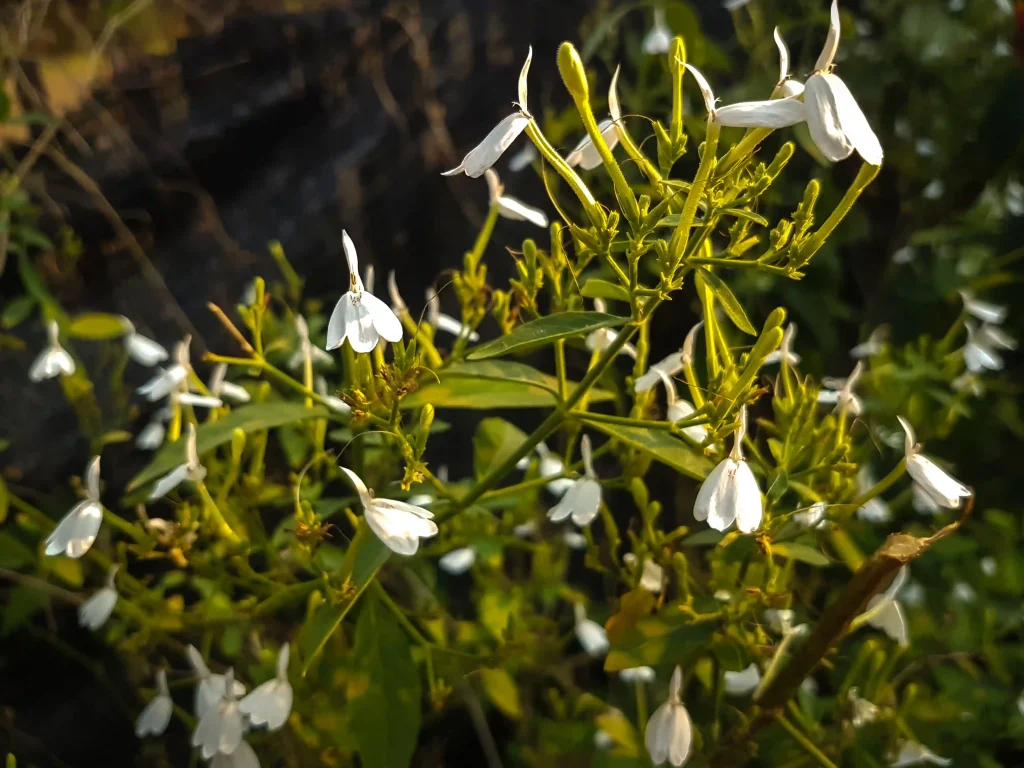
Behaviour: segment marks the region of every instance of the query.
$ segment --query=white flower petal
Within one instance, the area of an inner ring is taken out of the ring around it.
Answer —
[[[529,123],[530,119],[522,113],[517,112],[509,115],[490,131],[483,141],[471,150],[463,159],[458,167],[442,173],[442,175],[449,176],[462,172],[472,178],[478,178],[498,160],[504,152],[525,129]]]
[[[104,587],[95,593],[79,607],[78,616],[80,626],[96,631],[103,626],[109,618],[116,604],[118,597],[116,590],[110,587]]]
[[[450,551],[440,558],[438,562],[439,567],[446,572],[453,575],[459,575],[463,574],[469,570],[475,562],[476,558],[476,551],[471,547],[463,547]]]
[[[895,599],[888,595],[877,595],[869,601],[866,612],[871,612],[873,608],[878,608],[867,621],[870,625],[885,632],[890,638],[894,640],[902,647],[909,645],[909,639],[902,607]]]
[[[157,500],[173,490],[190,476],[190,467],[186,464],[182,464],[177,467],[159,479],[156,483],[149,495],[149,500]]]
[[[293,699],[293,690],[287,679],[283,680],[274,678],[258,686],[242,700],[238,704],[239,711],[248,717],[249,721],[255,726],[265,726],[271,731],[278,730],[286,723],[292,707]]]
[[[173,396],[179,404],[188,405],[195,407],[214,408],[223,406],[223,401],[217,397],[199,395],[189,392],[177,393]]]
[[[343,229],[342,236],[343,249],[349,273],[350,281],[350,292],[357,293],[363,292],[364,288],[359,271],[358,255],[354,243],[346,230]]]
[[[832,89],[823,75],[816,72],[806,81],[804,95],[807,125],[814,143],[827,159],[837,162],[850,156],[854,148],[852,143],[847,137],[840,124],[838,111]]]
[[[655,679],[655,670],[647,665],[638,667],[621,670],[619,674],[621,680],[626,683],[652,683]]]
[[[392,309],[385,303],[368,292],[363,292],[361,299],[362,304],[370,314],[374,328],[379,336],[390,342],[395,343],[401,340],[403,336],[403,328],[400,321]]]
[[[506,196],[502,196],[497,199],[499,215],[512,220],[526,221],[542,228],[547,227],[549,222],[546,213],[538,208],[530,206],[514,198]]]
[[[167,689],[165,670],[161,670],[157,673],[158,693],[147,705],[137,719],[135,725],[135,734],[139,739],[148,736],[159,736],[165,731],[169,723],[172,712],[173,703]]]
[[[238,702],[227,698],[221,700],[214,706],[209,708],[199,721],[191,740],[192,746],[199,747],[203,759],[209,759],[219,753],[229,755],[239,748],[243,734],[243,722]]]
[[[165,398],[185,380],[188,372],[186,368],[177,364],[162,370],[151,379],[136,390],[138,394],[153,402]]]
[[[718,108],[715,113],[715,119],[722,125],[728,127],[754,127],[777,128],[789,127],[805,120],[807,113],[803,102],[796,98],[783,98],[770,100],[742,102]]]
[[[617,92],[617,82],[621,67],[617,66],[610,83],[608,95],[608,106],[611,119],[621,137],[621,118],[622,120],[621,108]]]
[[[939,467],[927,457],[917,453],[907,459],[907,471],[916,482],[938,503],[945,507],[953,509],[960,507],[962,498],[970,497],[973,492]]]
[[[165,426],[160,421],[154,421],[147,424],[139,433],[136,438],[135,443],[136,447],[142,450],[147,450],[152,451],[158,449],[163,443],[166,432]]]
[[[29,377],[31,381],[38,382],[61,375],[68,376],[75,372],[76,366],[69,354],[60,345],[46,347],[35,360],[29,369]]]
[[[725,693],[730,696],[745,696],[753,692],[760,682],[761,678],[760,669],[755,663],[751,663],[748,667],[739,672],[727,671],[724,674]]]
[[[702,74],[693,66],[686,62],[685,66],[697,82],[704,101],[707,113],[711,116],[716,115],[715,104],[715,98],[712,90],[709,84]]]
[[[257,756],[254,750],[247,742],[243,740],[239,744],[235,751],[230,754],[219,753],[213,757],[209,764],[209,768],[260,768],[260,764]]]
[[[359,476],[353,471],[345,467],[339,467],[355,488],[359,497],[360,501],[364,508],[372,507],[373,503],[373,499],[370,495],[368,488]]]
[[[804,84],[792,79],[786,79],[779,87],[779,95],[783,98],[792,98],[800,96],[803,94],[805,89]]]
[[[735,496],[736,512],[735,516],[737,528],[744,533],[753,533],[759,528],[763,513],[763,503],[756,479],[747,462],[740,461],[736,473],[734,482],[736,485]]]
[[[432,319],[431,323],[437,330],[446,332],[458,337],[466,336],[471,341],[478,341],[480,337],[477,333],[454,318],[442,312],[438,312]]]
[[[587,654],[593,657],[598,657],[606,654],[610,646],[605,630],[601,625],[589,619],[585,618],[576,622],[575,628],[577,639]]]
[[[588,133],[566,158],[566,163],[571,166],[579,166],[586,170],[592,170],[602,165],[602,158]],[[618,132],[612,119],[605,119],[598,125],[598,129],[610,150],[615,148],[619,140]]]
[[[723,480],[731,465],[735,463],[732,459],[725,459],[716,466],[703,481],[696,498],[693,513],[696,521],[707,521],[713,506],[717,508],[717,501],[716,497]]]
[[[906,768],[913,765],[930,764],[941,766],[948,766],[953,763],[950,759],[941,757],[932,752],[924,746],[916,742],[903,741],[896,758],[891,764],[892,768]]]
[[[649,368],[646,372],[636,379],[633,389],[638,393],[645,392],[654,388],[661,379],[659,371],[670,377],[682,371],[683,367],[682,357],[679,352],[674,352]]]
[[[964,310],[969,314],[985,323],[1000,324],[1004,322],[1008,313],[1008,307],[977,299],[968,291],[960,291],[960,295],[964,306]]]
[[[881,165],[883,158],[883,150],[877,137],[848,87],[836,74],[823,74],[818,76],[824,80],[831,91],[833,102],[837,111],[839,126],[849,142],[865,162],[874,165]]]
[[[152,367],[167,359],[169,355],[167,350],[157,342],[132,331],[125,338],[125,346],[127,353],[135,362],[148,367]]]
[[[532,143],[522,147],[524,148],[513,155],[508,164],[508,169],[514,173],[521,171],[530,165],[538,156],[536,149]]]
[[[639,584],[640,587],[654,594],[659,594],[664,588],[665,580],[663,568],[652,560],[645,560],[643,565],[641,578]]]
[[[833,0],[830,11],[830,24],[825,43],[814,68],[815,72],[822,72],[828,70],[831,66],[839,45],[841,27],[840,18],[837,0]]]
[[[645,35],[641,44],[642,51],[648,55],[654,55],[667,54],[670,49],[672,37],[672,30],[667,26],[663,7],[654,7],[654,21],[652,26]]]
[[[86,553],[95,541],[102,522],[103,512],[102,506],[97,501],[85,500],[76,505],[58,524],[47,538],[45,552],[48,556],[63,553],[72,558],[80,558]]]
[[[528,54],[525,60],[518,79],[518,89],[519,104],[522,110],[528,110],[528,84],[527,82],[528,74],[532,60],[532,44],[528,49]]]
[[[778,82],[780,85],[786,80],[789,75],[790,59],[789,49],[781,35],[779,28],[776,26],[774,30],[773,37],[779,52],[779,77]]]

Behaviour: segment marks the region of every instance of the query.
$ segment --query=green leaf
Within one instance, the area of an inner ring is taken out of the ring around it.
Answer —
[[[5,330],[9,330],[15,327],[26,319],[36,305],[36,300],[31,296],[25,295],[17,297],[10,301],[0,314],[0,326]]]
[[[705,529],[685,538],[682,543],[682,546],[690,547],[697,546],[708,546],[717,545],[724,537],[725,533],[712,529]]]
[[[354,652],[357,680],[349,684],[349,700],[353,730],[357,743],[362,765],[375,768],[409,768],[416,745],[421,715],[421,685],[418,671],[406,636],[394,617],[383,608],[376,599],[365,602],[356,625]]]
[[[815,548],[798,542],[774,543],[771,548],[772,554],[798,561],[817,567],[823,567],[831,565],[831,561],[822,552]]]
[[[347,579],[354,592],[350,599],[337,603],[326,602],[321,604],[307,622],[300,634],[300,646],[304,660],[302,675],[305,676],[330,638],[340,627],[343,620],[392,553],[372,532],[363,518],[341,565],[338,577],[343,581]]]
[[[474,435],[473,442],[474,470],[476,477],[482,477],[492,468],[499,465],[507,458],[526,440],[527,436],[524,432],[510,423],[500,418],[486,418],[481,421]]]
[[[703,480],[713,467],[711,462],[682,440],[663,430],[650,430],[637,427],[584,420],[588,426],[601,431],[613,438],[649,454],[655,459],[669,466],[683,474],[698,480]]]
[[[126,332],[123,322],[119,316],[106,313],[85,313],[76,316],[71,319],[68,332],[71,337],[93,341],[107,340],[124,336]]]
[[[596,312],[566,312],[540,318],[514,328],[511,333],[477,346],[470,350],[467,356],[468,360],[482,360],[507,355],[513,353],[522,353],[552,343],[556,340],[585,335],[595,330],[625,324],[627,318]]]
[[[703,281],[708,288],[712,291],[721,304],[723,309],[738,329],[747,334],[756,336],[757,332],[754,328],[741,305],[727,285],[715,274],[703,267],[698,267],[696,273],[698,281]]]
[[[612,645],[605,662],[605,670],[611,672],[639,666],[654,666],[685,663],[688,658],[708,645],[717,625],[712,622],[694,623],[692,618],[670,607],[656,615],[645,617],[637,621]]]
[[[480,673],[481,682],[485,693],[490,701],[507,717],[511,719],[519,719],[523,716],[518,687],[509,672],[503,668],[481,668]]]
[[[36,613],[44,608],[49,600],[46,593],[34,588],[21,585],[14,585],[7,593],[6,604],[2,613],[2,622],[0,622],[0,637],[6,637],[25,625],[32,617]]]
[[[525,364],[511,361],[482,361],[457,363],[436,372],[439,380],[429,379],[414,392],[401,400],[402,410],[421,407],[428,402],[436,408],[494,409],[499,408],[549,408],[554,406],[558,388],[557,379]],[[590,402],[606,401],[614,397],[611,392],[594,388],[590,393]],[[570,388],[576,384],[570,381]]]
[[[593,278],[589,278],[584,284],[581,290],[582,296],[593,299],[607,299],[620,301],[628,303],[630,300],[628,291],[623,286],[599,279]]]
[[[240,429],[245,433],[271,429],[309,419],[327,417],[327,410],[321,407],[306,408],[303,404],[279,401],[247,405],[233,410],[223,419],[201,425],[197,431],[198,450],[201,455],[222,445],[229,443],[234,429]],[[185,462],[185,446],[183,440],[165,445],[156,455],[151,463],[130,481],[126,489],[130,492],[174,469]]]
[[[717,212],[721,215],[747,219],[762,226],[768,226],[770,222],[764,217],[754,212],[745,209],[737,208],[726,208]],[[677,227],[681,215],[677,213],[668,215],[659,220],[656,226],[661,227]]]

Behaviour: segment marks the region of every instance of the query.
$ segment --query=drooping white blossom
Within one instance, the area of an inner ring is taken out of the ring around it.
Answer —
[[[76,365],[72,357],[61,345],[59,339],[59,327],[56,321],[50,321],[47,325],[48,340],[47,345],[34,360],[29,370],[29,379],[33,382],[38,382],[58,376],[69,376],[75,373]]]
[[[561,539],[570,549],[577,550],[583,550],[587,548],[588,543],[586,537],[578,531],[570,528],[567,528],[562,531]]]
[[[856,345],[850,350],[850,356],[855,359],[860,359],[877,355],[881,352],[888,340],[888,329],[883,325],[872,330],[867,340]]]
[[[373,493],[353,471],[343,467],[342,470],[356,489],[364,510],[365,519],[373,532],[388,548],[400,555],[412,555],[417,552],[420,539],[435,536],[439,530],[433,520],[433,514],[428,510],[400,501],[374,497]]]
[[[219,699],[209,706],[200,718],[192,736],[191,743],[193,747],[198,747],[203,758],[209,760],[219,753],[231,755],[240,747],[244,731],[244,721],[235,692],[233,670],[229,669],[224,676],[224,689]]]
[[[669,53],[672,37],[672,32],[666,21],[664,9],[659,6],[654,8],[652,25],[646,33],[641,43],[642,51],[648,55],[661,55]]]
[[[476,550],[472,547],[467,546],[451,550],[439,559],[438,566],[446,572],[452,575],[460,575],[466,573],[476,561]]]
[[[483,141],[467,153],[458,167],[441,173],[446,176],[463,173],[472,178],[478,178],[494,165],[505,151],[526,128],[532,118],[528,110],[528,95],[527,78],[532,58],[532,46],[531,46],[519,76],[518,89],[518,111],[509,115],[490,131]]]
[[[899,751],[891,764],[891,768],[909,768],[909,766],[928,764],[940,766],[952,766],[952,760],[936,754],[923,745],[913,741],[907,740],[900,743]]]
[[[439,331],[443,331],[460,338],[464,337],[473,342],[480,340],[479,334],[453,317],[442,312],[440,305],[440,296],[432,286],[426,289],[426,307],[427,323]]]
[[[620,670],[619,675],[620,679],[626,683],[652,683],[655,679],[655,670],[648,665]]]
[[[979,562],[980,567],[985,576],[991,577],[995,576],[997,569],[997,562],[995,558],[991,556],[984,556]]]
[[[729,456],[722,460],[705,479],[698,493],[694,506],[694,518],[698,521],[708,520],[709,526],[723,532],[735,522],[739,530],[744,533],[752,533],[758,529],[763,513],[763,501],[755,478],[742,453],[742,442],[746,429],[746,412],[741,409],[739,427],[734,436],[733,448]]]
[[[645,733],[645,745],[652,762],[657,766],[667,762],[675,768],[679,768],[687,762],[690,755],[692,742],[692,724],[687,710],[681,699],[682,677],[681,667],[676,666],[669,685],[668,699],[654,711],[647,723]]]
[[[795,323],[791,322],[785,328],[779,348],[768,354],[764,359],[763,364],[765,365],[783,362],[792,367],[794,367],[800,363],[802,357],[793,351],[793,344],[797,331],[797,327]]]
[[[584,339],[585,346],[590,352],[600,353],[607,349],[613,342],[617,334],[615,329],[608,327],[593,330]],[[635,360],[637,354],[636,349],[630,342],[622,345],[617,354],[624,354]],[[607,313],[607,306],[603,299],[597,298],[594,302],[594,307],[597,312]]]
[[[863,405],[861,400],[853,391],[855,386],[863,371],[863,361],[858,361],[850,375],[846,379],[826,378],[822,380],[823,387],[817,394],[817,403],[828,405],[834,405],[835,412],[840,413],[844,411],[854,417],[861,416]]]
[[[664,588],[665,582],[664,569],[651,559],[644,559],[641,571],[641,577],[639,583],[640,587],[654,594],[660,594]],[[623,557],[623,561],[630,570],[635,571],[638,559],[634,553],[626,553]]]
[[[230,754],[218,753],[211,760],[209,764],[209,768],[261,768],[257,755],[251,746],[243,739],[239,743],[237,748]]]
[[[172,408],[165,406],[156,410],[152,415],[149,423],[136,436],[135,444],[138,449],[150,451],[158,449],[163,443],[166,432],[165,424],[173,415]]]
[[[222,363],[214,367],[208,384],[208,388],[214,398],[226,400],[238,404],[243,404],[251,401],[251,394],[242,386],[226,380],[227,365]]]
[[[692,417],[696,412],[696,408],[688,400],[678,397],[675,389],[674,382],[666,375],[659,370],[658,375],[662,377],[666,393],[667,408],[666,417],[668,421],[677,422]],[[702,445],[708,436],[708,428],[706,424],[697,424],[682,428],[683,433],[698,445]]]
[[[485,178],[488,185],[490,204],[497,207],[498,215],[511,220],[526,221],[539,227],[544,228],[548,226],[548,218],[546,213],[515,198],[504,194],[504,186],[501,182],[499,177],[492,167],[485,171]]]
[[[129,319],[122,316],[120,320],[125,332],[123,340],[126,352],[131,359],[140,364],[147,367],[152,367],[168,359],[168,351],[157,342],[138,333]]]
[[[548,491],[558,498],[564,495],[575,482],[572,478],[562,477],[565,469],[562,459],[550,451],[546,444],[542,441],[535,447],[539,460],[538,472],[541,477],[553,479],[545,485]],[[517,464],[517,468],[524,469],[529,466],[529,459],[524,457],[521,464]]]
[[[139,739],[149,736],[159,736],[165,731],[171,718],[173,703],[168,689],[165,670],[161,669],[156,674],[157,688],[157,695],[150,700],[137,719],[135,725],[135,734]]]
[[[584,467],[584,475],[573,482],[556,505],[549,510],[548,516],[554,522],[560,522],[571,516],[573,523],[581,527],[589,524],[597,515],[601,501],[601,487],[593,467],[591,445],[589,436],[584,435],[581,440],[581,450]]]
[[[851,708],[851,722],[854,728],[860,728],[875,721],[880,714],[879,708],[871,702],[860,697],[858,688],[855,686],[849,689],[847,697]]]
[[[840,36],[840,18],[837,0],[833,0],[830,16],[830,28],[822,51],[816,63],[814,72],[806,81],[803,96],[807,123],[813,142],[826,158],[834,162],[847,158],[856,150],[864,161],[872,165],[880,165],[883,159],[883,149],[860,107],[844,82],[831,71]]]
[[[90,630],[95,631],[102,627],[109,618],[118,600],[118,596],[115,585],[115,576],[120,566],[113,565],[108,573],[106,585],[95,593],[79,607],[78,613],[79,625]]]
[[[238,705],[239,711],[246,716],[251,724],[258,727],[265,725],[271,732],[281,728],[287,720],[292,707],[293,693],[288,677],[288,667],[290,651],[290,646],[286,643],[281,646],[278,654],[275,677],[259,685],[240,701]]]
[[[680,352],[673,353],[652,366],[634,382],[634,390],[638,393],[649,391],[660,382],[663,381],[661,374],[671,377],[682,371],[685,365],[692,364],[696,336],[699,329],[704,324],[702,320],[690,329],[686,337]]]
[[[176,344],[173,357],[174,363],[170,366],[162,369],[152,378],[136,390],[138,394],[153,402],[167,397],[176,390],[186,381],[190,368],[189,351],[190,337],[186,336],[183,340]]]
[[[337,302],[329,320],[327,334],[327,349],[332,350],[340,347],[347,338],[355,353],[367,353],[375,348],[381,338],[393,343],[402,340],[403,329],[400,321],[390,307],[365,289],[359,273],[358,258],[354,244],[348,234],[343,229],[342,240],[350,277],[350,289]]]
[[[805,105],[796,97],[791,97],[738,103],[716,108],[716,100],[712,89],[700,71],[688,63],[684,64],[697,82],[703,98],[709,119],[724,127],[746,127],[780,128],[794,125],[806,119]]]
[[[190,644],[186,649],[189,661],[199,678],[196,685],[194,701],[194,710],[197,720],[202,720],[206,713],[223,698],[228,685],[228,676],[211,672],[197,649]],[[245,695],[245,687],[240,681],[234,680],[233,675],[230,682],[233,697],[237,698]]]
[[[1006,306],[978,299],[968,290],[960,290],[959,294],[963,303],[963,308],[966,313],[984,323],[999,325],[1004,322],[1008,314],[1008,310]]]
[[[1001,355],[996,351],[996,347],[1008,350],[1016,349],[1016,340],[1011,337],[1004,331],[996,326],[986,324],[978,328],[972,322],[965,322],[968,338],[962,350],[965,364],[969,373],[978,373],[986,370],[999,371],[1005,366]]]
[[[760,683],[761,677],[760,669],[756,663],[752,663],[742,671],[725,671],[724,676],[725,691],[727,695],[739,697],[748,695],[754,691]]]
[[[587,654],[593,657],[599,657],[606,654],[610,646],[605,630],[601,625],[587,618],[584,606],[577,602],[574,606],[575,618],[575,632],[577,639]]]
[[[74,506],[57,525],[47,538],[45,544],[45,553],[52,556],[63,553],[72,558],[80,558],[87,552],[97,537],[103,518],[103,508],[99,500],[100,456],[95,456],[89,461],[85,473],[86,498]]]
[[[860,619],[875,628],[883,631],[903,648],[910,644],[903,608],[900,602],[896,600],[897,594],[907,579],[907,570],[904,566],[897,573],[890,587],[882,594],[872,597]]]
[[[149,500],[155,500],[161,498],[185,481],[199,482],[206,477],[206,469],[200,464],[197,447],[195,426],[189,423],[185,440],[185,449],[186,461],[159,479],[157,481],[149,495]]]
[[[298,370],[304,367],[307,357],[313,367],[322,366],[328,367],[333,366],[333,359],[329,353],[312,343],[310,339],[308,325],[303,315],[295,314],[296,337],[297,343],[296,348],[289,359],[288,366],[290,370]],[[370,293],[373,289],[367,289]]]
[[[793,513],[793,521],[805,528],[822,528],[827,526],[828,522],[826,519],[827,509],[827,504],[824,502],[816,502],[805,510]]]
[[[907,471],[915,482],[938,504],[943,507],[953,509],[961,507],[961,499],[972,496],[972,491],[940,468],[930,459],[921,453],[922,447],[917,443],[913,429],[903,417],[898,417],[905,434],[905,454]]]

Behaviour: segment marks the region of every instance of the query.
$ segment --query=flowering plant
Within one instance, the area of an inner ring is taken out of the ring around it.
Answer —
[[[836,765],[845,760],[945,763],[901,714],[913,704],[913,690],[886,674],[912,640],[905,612],[914,560],[956,531],[971,507],[972,491],[922,450],[914,428],[930,439],[927,408],[906,397],[874,412],[863,398],[893,384],[901,357],[924,359],[949,400],[963,397],[963,375],[982,373],[1000,345],[999,308],[967,295],[964,314],[941,341],[902,351],[871,338],[846,380],[817,381],[803,373],[784,307],[753,319],[728,284],[739,271],[798,281],[878,172],[883,150],[851,91],[831,70],[841,34],[834,4],[824,49],[804,87],[790,78],[787,47],[777,32],[780,80],[766,99],[722,106],[661,17],[649,53],[666,56],[673,98],[668,122],[652,121],[657,157],[646,154],[611,77],[606,121],[595,117],[590,76],[571,43],[560,46],[557,66],[587,135],[563,159],[528,108],[529,53],[520,74],[517,106],[449,173],[488,178],[489,215],[450,283],[460,315],[445,315],[433,288],[420,317],[408,305],[391,273],[386,304],[359,268],[356,243],[343,235],[346,271],[328,321],[286,271],[281,291],[258,279],[235,319],[214,308],[239,351],[203,355],[214,367],[204,383],[183,339],[170,354],[119,320],[126,355],[146,366],[167,362],[138,394],[165,404],[136,441],[155,458],[116,495],[101,483],[99,439],[80,502],[58,523],[13,493],[11,542],[39,541],[40,559],[29,549],[23,571],[46,570],[52,557],[84,562],[101,587],[81,605],[81,624],[104,635],[155,688],[144,688],[135,732],[168,741],[178,730],[210,765],[331,764],[395,767],[413,764],[420,731],[458,711],[468,713],[489,765],[509,756],[537,766],[577,753],[594,753],[594,764],[746,765],[760,755],[772,764]],[[791,214],[770,220],[758,210],[796,151],[786,140],[766,162],[756,154],[770,136],[803,123],[824,157],[865,161],[840,200],[824,211],[813,179]],[[559,220],[506,194],[493,165],[525,132]],[[484,259],[501,217],[546,229],[547,243],[523,240],[507,287],[492,285]],[[900,483],[913,492],[916,506],[929,516],[926,535],[895,532],[869,552],[870,531],[892,515],[882,498]],[[76,355],[62,344],[62,315],[37,287],[49,324],[49,340],[29,374],[38,381],[77,375]],[[471,465],[434,447],[448,426],[437,415],[457,410],[529,413],[520,418],[489,415],[475,424]],[[700,317],[670,355],[651,362],[653,318],[672,301],[691,303]],[[520,747],[504,751],[488,726],[488,709],[517,725]],[[699,93],[705,116],[695,133],[683,123],[685,93]],[[843,573],[838,598],[821,573]],[[875,453],[885,477],[868,480]],[[465,466],[465,476],[449,477],[447,464]],[[602,686],[599,668],[621,679]]]

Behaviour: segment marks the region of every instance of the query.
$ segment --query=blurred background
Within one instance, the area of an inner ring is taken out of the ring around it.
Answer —
[[[80,471],[89,447],[75,412],[49,388],[29,384],[26,371],[44,340],[23,260],[68,312],[117,312],[167,346],[191,332],[193,356],[234,348],[206,303],[234,307],[256,275],[277,274],[269,246],[277,240],[313,296],[331,304],[347,286],[339,233],[346,228],[377,275],[378,296],[392,268],[414,312],[427,285],[443,286],[473,240],[489,206],[484,180],[441,177],[508,111],[527,46],[534,46],[529,103],[555,145],[568,153],[582,132],[555,68],[554,51],[563,38],[576,41],[593,76],[599,102],[618,63],[624,113],[666,118],[671,98],[664,57],[646,55],[641,47],[657,5],[724,102],[766,97],[777,79],[776,24],[791,46],[794,73],[809,74],[828,25],[825,0],[626,2],[607,0],[283,0],[86,2],[24,0],[0,6],[2,77],[0,96],[0,217],[0,465],[4,482],[49,509],[70,498],[65,478]],[[843,39],[837,66],[881,139],[887,158],[879,176],[799,283],[738,274],[733,287],[753,318],[783,304],[798,327],[805,372],[841,376],[850,372],[850,348],[884,325],[895,347],[945,333],[961,310],[960,289],[1011,307],[1004,329],[1016,339],[1024,333],[1020,299],[1024,228],[1024,6],[1005,0],[850,0],[843,4]],[[0,753],[14,745],[38,766],[136,765],[140,746],[130,731],[135,705],[118,674],[116,658],[59,609],[4,586],[0,647]],[[908,366],[904,385],[924,391],[921,413],[933,416],[929,439],[943,440],[942,452],[977,489],[979,508],[964,537],[921,565],[919,581],[977,581],[977,546],[992,544],[1007,556],[999,578],[973,584],[985,598],[951,650],[992,666],[985,626],[1020,608],[1024,579],[1020,556],[1021,356],[1008,352],[1004,369],[985,379],[985,394],[965,405],[928,390],[927,374]],[[798,153],[770,194],[781,210],[795,208],[808,178],[819,178],[827,211],[857,173],[857,161],[829,165],[797,129]],[[448,765],[477,748],[449,725],[423,731],[421,765]],[[660,315],[651,353],[655,360],[678,347],[694,313],[682,300]],[[495,284],[513,272],[505,248],[519,248],[529,225],[502,220],[487,255]],[[517,144],[498,167],[510,194],[552,212],[536,169],[507,170]],[[119,486],[147,461],[128,442],[105,468],[106,482]],[[149,416],[132,405],[104,417],[102,428],[136,430]],[[456,454],[468,431],[455,424],[438,447]],[[696,93],[688,93],[688,120],[704,121]],[[952,693],[976,679],[970,671],[948,680]],[[634,137],[651,135],[642,118],[629,118]],[[16,568],[17,553],[0,550],[0,568]],[[992,734],[1009,766],[1024,764]],[[681,178],[693,174],[693,151],[682,162]],[[147,374],[129,371],[129,392]],[[1024,661],[1019,649],[997,665]],[[772,136],[765,157],[781,142]]]

